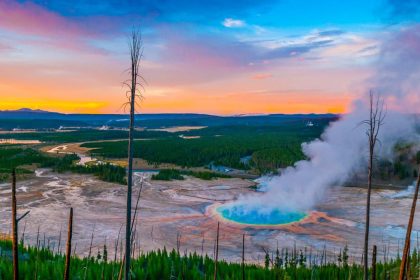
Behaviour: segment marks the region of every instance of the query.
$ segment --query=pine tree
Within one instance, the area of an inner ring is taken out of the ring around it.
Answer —
[[[102,257],[99,249],[98,250],[97,255],[97,259],[98,261],[101,260]]]
[[[348,257],[349,259],[348,252],[348,248],[347,244],[346,244],[343,250],[342,257],[343,266],[346,267],[348,267]]]
[[[103,252],[103,258],[104,262],[107,262],[108,254],[107,248],[105,243],[104,245]]]
[[[301,267],[305,267],[306,261],[306,257],[304,255],[302,250],[300,250],[299,261],[299,266]]]
[[[270,259],[268,251],[267,251],[265,255],[265,269],[267,269],[268,271],[270,263]]]
[[[282,258],[281,260],[279,249],[277,248],[276,252],[275,263],[275,267],[277,268],[281,268],[282,266]]]

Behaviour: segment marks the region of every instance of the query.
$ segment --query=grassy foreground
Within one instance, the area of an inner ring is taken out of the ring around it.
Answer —
[[[196,254],[180,255],[174,250],[169,252],[164,249],[143,254],[132,261],[132,279],[214,279],[214,261],[207,256],[202,257]],[[245,265],[245,279],[363,279],[363,270],[361,266],[348,264],[342,260],[337,264],[331,263],[323,265],[315,265],[308,267],[306,259],[289,255],[289,258],[279,259],[278,255],[273,261],[266,257],[266,267],[249,264]],[[24,247],[20,245],[19,252],[19,265],[20,279],[62,279],[64,271],[64,256],[45,248]],[[92,257],[86,258],[73,257],[71,261],[70,279],[119,279],[121,262],[117,260],[119,256],[109,256],[105,246],[103,249],[94,253]],[[12,273],[13,267],[12,263],[11,242],[7,240],[0,240],[0,279],[12,279]],[[218,279],[242,279],[242,269],[241,264],[221,261],[218,264]],[[396,259],[384,264],[378,262],[376,270],[376,279],[396,279],[398,276],[400,260]],[[419,259],[415,250],[410,261],[410,279],[418,279]]]

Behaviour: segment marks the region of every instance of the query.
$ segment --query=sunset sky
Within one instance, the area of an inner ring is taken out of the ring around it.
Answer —
[[[403,26],[404,22],[395,25],[398,15],[418,4],[416,0],[401,1],[393,0],[314,1],[292,0],[231,1],[155,0],[133,1],[100,0],[48,1],[16,1],[0,0],[0,110],[26,107],[68,113],[124,113],[122,107],[125,97],[121,82],[127,78],[125,70],[129,65],[127,37],[133,25],[141,27],[144,45],[144,58],[141,64],[142,75],[147,82],[140,111],[147,113],[184,112],[219,114],[294,113],[344,113],[353,99],[366,89],[365,82],[372,73],[383,38],[390,32]]]

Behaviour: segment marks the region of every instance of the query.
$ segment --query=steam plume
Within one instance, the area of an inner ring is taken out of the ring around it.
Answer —
[[[299,161],[295,165],[284,170],[281,175],[269,178],[263,194],[258,196],[254,195],[242,196],[233,204],[245,204],[250,211],[270,212],[274,209],[295,210],[311,210],[321,198],[329,187],[345,183],[353,172],[365,166],[368,145],[365,127],[360,123],[368,118],[369,112],[365,93],[361,98],[353,102],[351,112],[345,115],[338,121],[333,123],[325,130],[320,139],[302,145],[302,149],[308,160]],[[377,150],[377,156],[391,159],[393,148],[399,140],[412,141],[419,138],[416,132],[414,113],[420,113],[420,95],[419,91],[420,63],[420,24],[395,30],[383,43],[375,69],[376,74],[367,81],[367,88],[372,90],[383,98],[388,106],[385,122],[380,131],[379,138],[381,142]]]

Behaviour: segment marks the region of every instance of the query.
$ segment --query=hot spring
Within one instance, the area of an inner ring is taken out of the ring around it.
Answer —
[[[223,219],[232,222],[242,224],[252,225],[257,226],[266,226],[285,225],[290,224],[295,222],[299,222],[306,218],[308,214],[304,212],[284,210],[275,208],[276,209],[263,209],[263,210],[254,208],[248,209],[250,207],[245,204],[232,203],[228,203],[217,207],[215,212]]]

